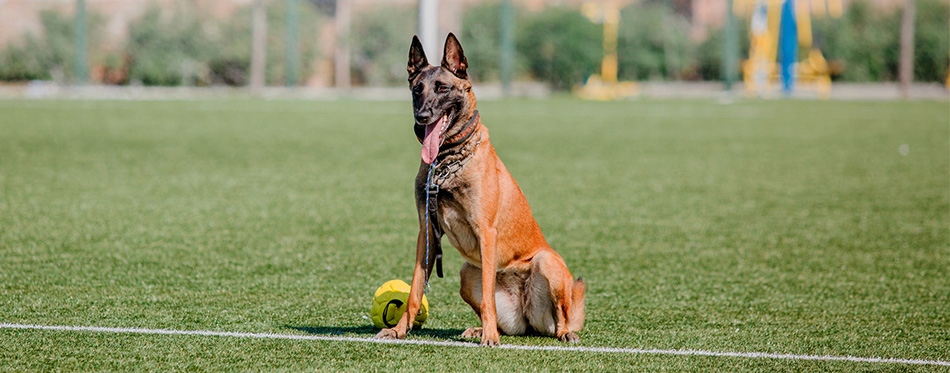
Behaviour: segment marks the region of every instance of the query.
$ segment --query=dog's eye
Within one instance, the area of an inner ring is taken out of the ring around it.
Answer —
[[[417,85],[412,88],[412,92],[417,95],[422,93],[423,88],[422,85]]]
[[[439,93],[445,93],[448,91],[448,87],[449,86],[441,85],[437,87],[436,90]]]

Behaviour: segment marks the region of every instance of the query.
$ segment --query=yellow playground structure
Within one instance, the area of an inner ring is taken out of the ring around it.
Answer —
[[[587,2],[582,7],[582,13],[592,21],[604,24],[604,34],[603,43],[604,55],[601,65],[601,73],[591,75],[585,83],[574,88],[574,94],[583,99],[596,100],[613,100],[635,96],[639,93],[639,84],[635,82],[625,82],[619,81],[617,76],[618,66],[617,43],[621,4],[619,0],[607,0],[600,2]]]
[[[774,90],[775,82],[782,79],[783,90],[790,94],[791,88],[796,83],[803,87],[814,87],[820,97],[826,99],[830,97],[831,82],[830,75],[832,71],[820,50],[812,46],[811,16],[820,17],[829,16],[840,19],[843,10],[841,0],[734,0],[733,9],[734,14],[749,19],[749,38],[750,42],[748,59],[743,62],[741,67],[746,93],[750,96],[759,96]],[[808,50],[807,56],[799,62],[797,56],[799,47]],[[797,40],[790,36],[779,38],[783,32],[790,34],[797,34]],[[781,51],[789,54],[792,61],[787,58],[779,58]],[[783,17],[791,18],[783,22]],[[776,59],[786,60],[780,63]]]
[[[841,18],[843,11],[842,0],[731,0],[732,13],[749,21],[749,57],[740,64],[745,90],[748,96],[763,96],[776,90],[776,83],[781,81],[781,88],[787,95],[795,87],[815,90],[820,98],[830,98],[831,77],[834,67],[828,63],[819,49],[814,46],[811,21],[812,17],[824,17]],[[590,1],[581,6],[582,13],[593,22],[603,24],[604,32],[603,45],[604,55],[599,74],[592,74],[584,84],[574,87],[574,94],[584,99],[599,100],[613,100],[635,96],[640,93],[640,85],[636,82],[618,81],[618,62],[617,47],[620,10],[627,1],[621,0]],[[798,60],[799,48],[807,51],[803,60]]]

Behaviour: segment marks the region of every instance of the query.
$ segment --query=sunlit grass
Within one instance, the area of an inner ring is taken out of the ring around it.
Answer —
[[[895,103],[762,102],[648,101],[597,103],[565,100],[482,102],[479,107],[495,148],[524,191],[547,238],[575,274],[588,280],[588,317],[580,345],[594,346],[950,359],[950,110],[945,102]],[[411,185],[420,160],[408,103],[225,100],[184,102],[0,101],[0,322],[279,333],[319,333],[372,337],[368,311],[373,290],[390,278],[410,279],[416,226]],[[7,369],[149,369],[251,370],[331,368],[378,369],[575,369],[857,370],[874,368],[861,364],[638,355],[533,352],[321,342],[241,340],[211,337],[148,336],[0,330],[0,367]],[[452,339],[479,322],[457,294],[461,259],[446,241],[446,278],[431,280],[429,321],[413,338]],[[546,337],[501,337],[505,344],[560,344]]]

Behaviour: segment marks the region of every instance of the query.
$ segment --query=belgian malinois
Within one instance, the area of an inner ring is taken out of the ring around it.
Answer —
[[[499,332],[509,335],[533,333],[556,337],[565,342],[576,342],[585,317],[585,284],[582,279],[574,279],[561,257],[546,242],[521,190],[493,149],[488,130],[481,122],[467,71],[468,63],[457,38],[450,33],[445,42],[441,66],[429,65],[418,37],[413,37],[409,53],[408,72],[413,101],[416,136],[422,144],[420,169],[415,180],[415,196],[420,225],[415,264],[407,310],[395,327],[383,330],[375,337],[386,339],[405,338],[419,310],[424,287],[435,263],[441,278],[441,234],[446,234],[450,242],[466,260],[461,270],[461,295],[481,320],[481,327],[468,328],[461,336],[465,338],[479,338],[483,346],[499,345]]]

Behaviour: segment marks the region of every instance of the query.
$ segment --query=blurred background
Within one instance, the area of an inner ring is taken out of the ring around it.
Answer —
[[[442,42],[449,31],[457,34],[470,61],[472,79],[489,94],[542,95],[565,90],[587,98],[608,99],[639,95],[645,87],[702,87],[712,91],[735,90],[753,95],[775,91],[810,90],[825,98],[832,83],[863,83],[910,89],[912,81],[946,96],[950,51],[950,0],[561,0],[557,1],[395,0],[0,0],[0,84],[8,89],[28,87],[123,86],[245,87],[253,92],[272,87],[297,87],[350,89],[368,87],[405,87],[407,51],[412,35],[419,34],[433,64],[440,58]]]

